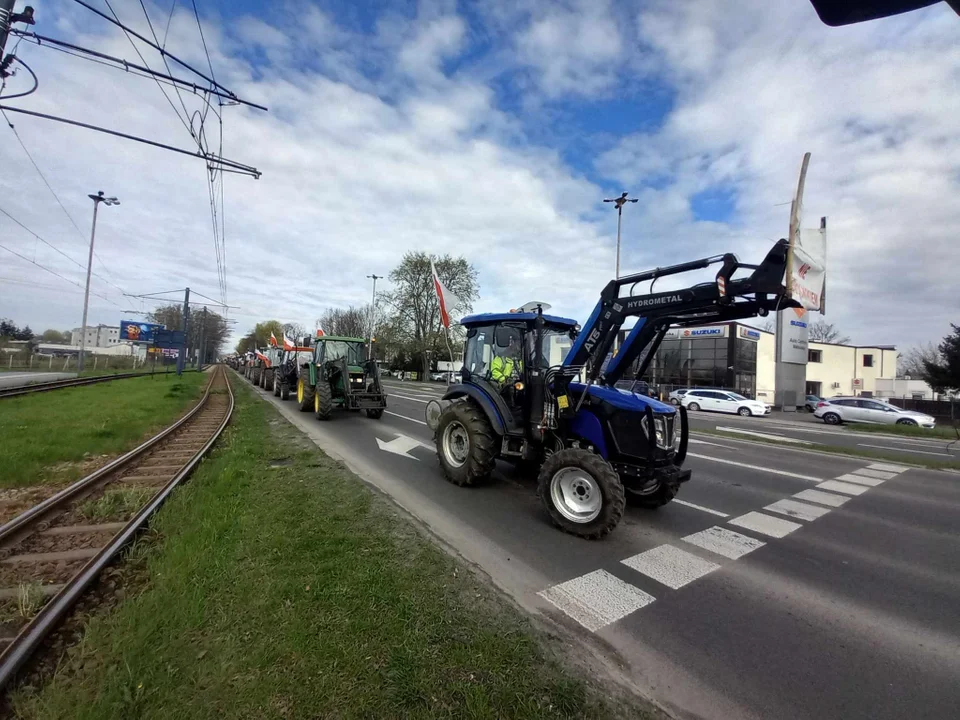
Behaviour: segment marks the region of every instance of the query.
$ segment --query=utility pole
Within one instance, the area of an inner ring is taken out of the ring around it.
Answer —
[[[4,56],[6,44],[12,24],[20,22],[30,25],[34,25],[34,8],[27,5],[22,13],[13,13],[15,0],[0,0],[0,59],[0,77],[4,78],[10,75],[7,71],[14,58],[12,54]]]
[[[207,309],[205,305],[202,310],[202,316],[200,330],[200,337],[198,355],[198,370],[201,370],[204,363],[205,355],[205,347],[204,338],[207,315]]]
[[[190,288],[188,286],[185,290],[183,309],[183,340],[179,352],[177,364],[177,375],[181,376],[184,368],[187,350],[187,337],[188,329],[189,307]]]
[[[618,224],[617,235],[616,256],[615,279],[619,281],[620,275],[621,234],[622,222],[622,208],[627,202],[638,203],[638,198],[628,198],[628,192],[623,192],[621,196],[617,198],[604,199],[603,202],[608,203],[614,203],[618,213]],[[614,346],[613,351],[615,356],[619,349],[619,331],[614,340]]]
[[[377,280],[383,277],[373,274],[365,277],[373,280],[373,288],[370,315],[370,337],[368,347],[368,358],[373,359],[373,344],[375,316],[376,286]]]
[[[99,191],[97,195],[91,194],[87,195],[94,201],[94,207],[88,261],[82,318],[80,347],[78,359],[78,374],[84,370],[87,323],[89,295],[94,247],[96,224],[98,209],[101,202],[108,206],[121,204],[116,197],[104,197],[104,191]]]

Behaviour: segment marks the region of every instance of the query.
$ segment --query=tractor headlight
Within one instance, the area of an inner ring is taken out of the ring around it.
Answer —
[[[664,416],[654,416],[654,434],[657,447],[666,450],[670,449],[674,450],[678,449],[680,440],[678,429],[675,426],[675,420],[676,416]],[[645,434],[649,439],[650,433],[648,418],[644,417],[641,422],[642,427]]]

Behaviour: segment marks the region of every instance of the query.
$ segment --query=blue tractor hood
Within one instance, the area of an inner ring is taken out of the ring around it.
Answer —
[[[591,385],[588,390],[589,395],[608,402],[615,407],[634,412],[644,412],[649,405],[653,412],[659,414],[673,414],[677,411],[672,405],[643,395],[636,394],[624,389],[606,386]],[[569,388],[574,391],[582,392],[585,385],[581,383],[570,383]]]

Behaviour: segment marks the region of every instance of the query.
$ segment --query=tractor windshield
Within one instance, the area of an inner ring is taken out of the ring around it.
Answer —
[[[539,364],[542,369],[561,365],[573,343],[573,335],[571,331],[554,328],[544,328],[542,345],[543,353]],[[535,350],[535,342],[536,336],[534,332],[527,333],[528,355],[533,358]]]
[[[327,362],[346,358],[348,365],[356,366],[363,364],[364,360],[363,348],[361,343],[342,341],[329,340],[324,343],[324,352],[323,361]]]

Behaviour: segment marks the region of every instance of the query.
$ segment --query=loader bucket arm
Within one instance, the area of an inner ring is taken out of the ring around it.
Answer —
[[[654,342],[658,345],[669,327],[744,319],[800,305],[787,297],[783,282],[786,269],[788,242],[782,238],[771,249],[760,265],[742,265],[734,255],[726,254],[634,274],[610,282],[603,290],[599,303],[565,359],[564,365],[585,366],[586,381],[592,383],[598,378],[603,362],[626,318],[631,316],[641,318],[631,332],[616,357],[610,361],[603,378],[604,384],[613,385],[640,354]],[[722,264],[714,282],[704,283],[682,289],[652,294],[620,297],[619,292],[623,286],[705,268],[718,263]],[[734,274],[743,268],[753,271],[744,278],[733,278]],[[653,354],[648,352],[647,363]]]

